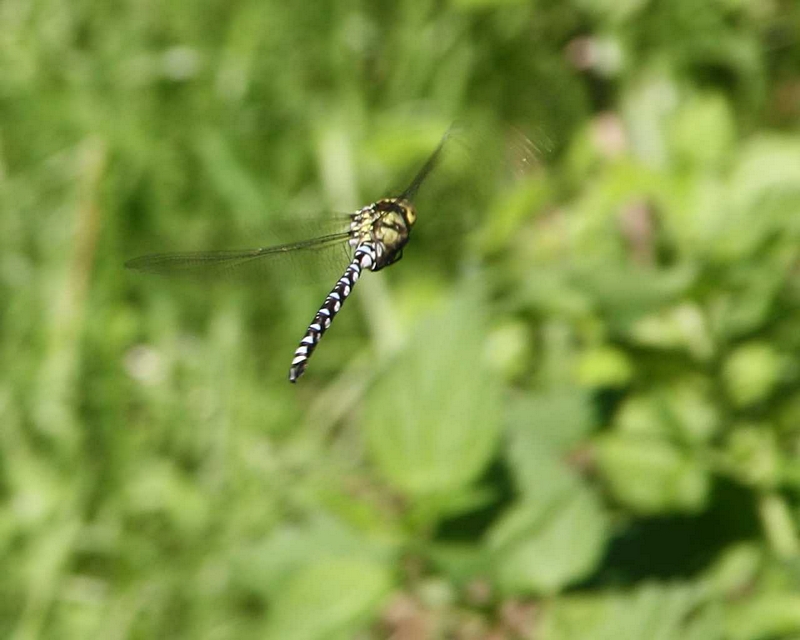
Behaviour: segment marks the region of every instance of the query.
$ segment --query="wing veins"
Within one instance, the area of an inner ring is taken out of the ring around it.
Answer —
[[[264,258],[297,251],[321,249],[342,242],[350,236],[349,232],[340,232],[303,241],[245,250],[225,250],[165,253],[150,254],[132,259],[125,263],[126,268],[152,273],[165,275],[198,271],[205,269],[219,269],[234,268]]]

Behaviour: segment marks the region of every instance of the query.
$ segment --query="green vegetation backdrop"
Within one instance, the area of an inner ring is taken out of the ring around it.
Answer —
[[[0,7],[0,632],[2,638],[252,638],[314,640],[361,638],[746,640],[800,638],[800,41],[800,5],[790,0],[632,0],[381,2],[3,0]],[[313,234],[325,224],[304,214],[355,209],[402,184],[454,120],[477,122],[486,133],[432,178],[419,198],[419,221],[403,262],[364,279],[296,387],[285,380],[291,353],[332,279],[307,287],[298,264],[248,284],[171,282],[123,270],[124,260],[147,251],[244,247],[275,242],[288,219]],[[525,156],[520,132],[529,137],[536,153]]]

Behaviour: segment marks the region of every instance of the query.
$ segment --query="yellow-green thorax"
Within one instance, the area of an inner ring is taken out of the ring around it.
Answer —
[[[394,198],[385,198],[369,205],[351,215],[350,235],[349,244],[354,248],[365,242],[372,243],[376,248],[377,259],[371,269],[376,271],[397,261],[402,257],[402,250],[408,241],[410,232],[416,220],[416,212],[412,204],[404,199]]]

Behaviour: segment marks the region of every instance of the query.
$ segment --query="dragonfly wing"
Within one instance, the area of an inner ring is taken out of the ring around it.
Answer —
[[[151,254],[135,258],[125,263],[127,268],[162,276],[186,277],[201,280],[218,277],[240,279],[260,279],[271,276],[309,282],[317,280],[342,269],[349,259],[347,240],[349,235],[346,231],[309,240],[268,247],[240,250],[229,250]]]

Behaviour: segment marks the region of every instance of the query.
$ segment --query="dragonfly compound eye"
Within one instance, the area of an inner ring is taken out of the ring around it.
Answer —
[[[416,220],[416,211],[414,207],[411,203],[403,202],[399,204],[403,210],[402,214],[408,226],[410,227],[414,225]]]

